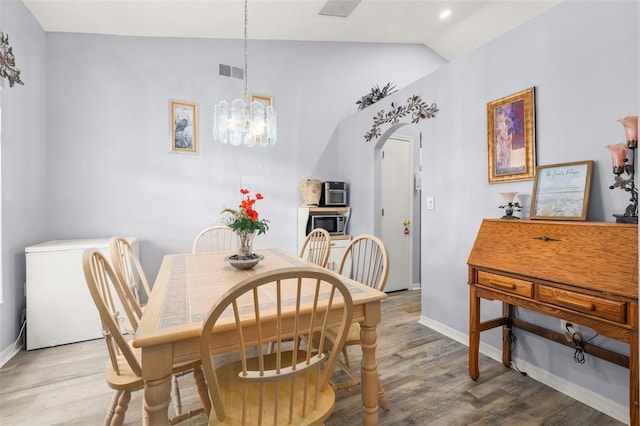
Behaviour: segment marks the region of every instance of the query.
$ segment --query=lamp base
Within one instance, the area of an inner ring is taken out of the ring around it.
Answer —
[[[616,223],[622,223],[637,224],[638,222],[638,217],[636,216],[627,216],[619,214],[615,214],[613,215],[616,219]]]
[[[505,215],[500,218],[502,219],[506,219],[510,220],[515,219],[520,219],[519,217],[511,215]]]

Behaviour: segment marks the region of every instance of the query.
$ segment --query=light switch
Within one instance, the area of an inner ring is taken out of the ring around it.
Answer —
[[[427,210],[434,210],[435,207],[434,202],[434,197],[432,196],[428,196],[426,200],[426,206]]]

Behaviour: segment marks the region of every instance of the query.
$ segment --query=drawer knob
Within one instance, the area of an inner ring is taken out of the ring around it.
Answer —
[[[561,241],[558,239],[551,238],[544,236],[540,237],[534,237],[534,239],[536,239],[544,241]]]

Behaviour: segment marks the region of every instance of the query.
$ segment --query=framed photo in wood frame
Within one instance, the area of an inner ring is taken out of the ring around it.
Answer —
[[[535,88],[533,87],[491,102],[487,103],[487,134],[488,156],[488,183],[498,183],[502,182],[533,179],[535,174]]]
[[[197,131],[198,127],[197,104],[180,101],[171,100],[170,103],[170,117],[171,139],[171,152],[198,154],[198,135]]]
[[[585,161],[542,166],[537,166],[531,201],[530,219],[567,220],[586,221],[594,160]]]

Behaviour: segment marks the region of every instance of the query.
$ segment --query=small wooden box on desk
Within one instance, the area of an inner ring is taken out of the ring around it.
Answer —
[[[469,375],[474,380],[479,377],[478,356],[481,331],[503,326],[502,363],[509,368],[511,359],[511,348],[508,338],[508,327],[517,327],[563,344],[571,346],[562,334],[515,318],[513,306],[517,306],[589,327],[604,336],[630,344],[629,357],[589,344],[584,346],[584,352],[629,368],[630,425],[638,425],[638,396],[638,225],[612,223],[485,219],[482,223],[468,260],[470,293],[469,332]],[[480,322],[480,303],[481,299],[502,301],[503,305],[502,317]]]

